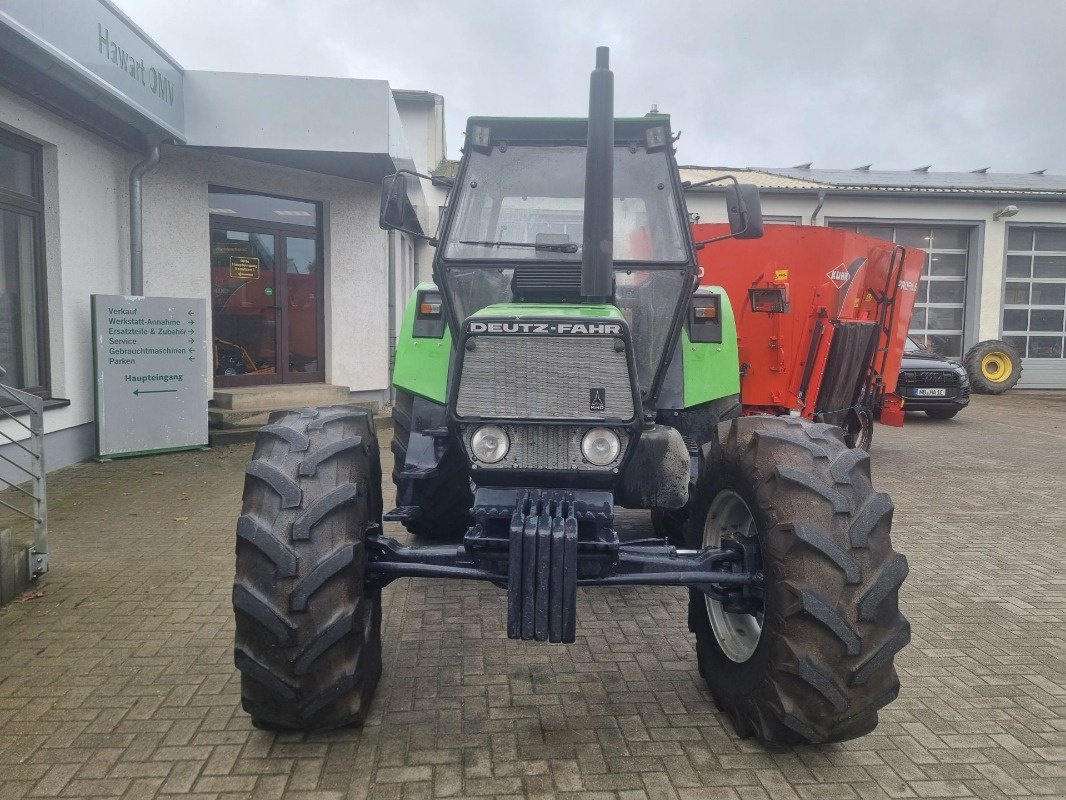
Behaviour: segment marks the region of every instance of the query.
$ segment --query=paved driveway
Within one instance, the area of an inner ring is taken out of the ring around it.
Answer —
[[[503,593],[485,585],[402,580],[385,590],[385,674],[366,728],[315,735],[275,735],[254,730],[239,706],[238,679],[232,664],[231,583],[233,530],[249,446],[80,466],[57,474],[51,484],[54,568],[38,596],[0,611],[0,800],[35,796],[381,798],[516,796],[594,798],[869,798],[1066,796],[1066,670],[1063,665],[1066,606],[1062,595],[1066,522],[1066,394],[1015,393],[999,398],[976,398],[972,409],[947,423],[914,417],[903,430],[877,428],[873,459],[876,482],[896,498],[895,546],[910,557],[911,576],[902,593],[914,640],[897,661],[904,689],[872,735],[840,745],[772,751],[735,737],[698,679],[682,590],[581,590],[578,643],[565,647],[508,641]]]

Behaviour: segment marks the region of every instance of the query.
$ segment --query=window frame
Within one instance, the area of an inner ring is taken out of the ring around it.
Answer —
[[[51,400],[51,374],[50,343],[48,323],[49,306],[47,288],[47,266],[45,248],[44,215],[45,210],[43,180],[43,146],[0,127],[0,143],[30,155],[31,159],[33,196],[25,195],[0,187],[0,209],[32,218],[33,228],[33,259],[35,302],[37,313],[36,325],[38,372],[38,385],[14,388]],[[8,383],[6,377],[0,378],[0,383]]]
[[[1009,310],[1025,310],[1027,317],[1027,326],[1031,324],[1031,310],[1066,310],[1064,306],[1045,304],[1033,304],[1032,299],[1032,288],[1035,283],[1048,283],[1058,285],[1066,285],[1066,278],[1038,278],[1033,275],[1033,271],[1036,257],[1042,255],[1059,257],[1066,254],[1066,250],[1056,251],[1036,250],[1035,234],[1038,229],[1049,229],[1066,232],[1066,224],[1060,223],[1018,222],[1006,224],[1003,239],[1002,274],[998,321],[999,338],[1008,341],[1021,336],[1025,336],[1025,348],[1021,355],[1026,360],[1032,359],[1049,362],[1066,360],[1066,331],[1061,332],[1006,329],[1004,323],[1004,313]],[[1029,340],[1033,337],[1063,337],[1060,341],[1062,355],[1056,357],[1028,356]],[[1006,297],[1007,285],[1009,283],[1027,283],[1029,302],[1024,304],[1008,303]],[[1029,277],[1008,276],[1007,271],[1007,262],[1011,255],[1021,256],[1029,259]],[[1034,237],[1030,249],[1024,250],[1012,250],[1010,243],[1010,231],[1018,229],[1031,231]]]
[[[212,375],[213,385],[219,389],[250,385],[281,386],[326,381],[332,362],[326,347],[327,330],[325,310],[329,265],[326,247],[327,202],[263,191],[212,184],[208,184],[208,234],[215,228],[275,236],[275,271],[286,266],[280,263],[282,251],[277,242],[288,237],[312,239],[316,243],[320,273],[317,295],[316,340],[322,368],[305,379],[293,379],[291,372],[287,381],[281,381],[281,372],[276,373],[278,380],[272,383],[232,382],[225,380],[225,376]],[[316,223],[308,225],[210,212],[210,197],[213,192],[250,195],[315,205]],[[287,325],[278,334],[277,345],[278,353],[287,349],[289,338]],[[209,309],[214,326],[214,310],[209,301]],[[288,244],[281,241],[281,248]],[[278,294],[279,303],[283,297]],[[275,275],[285,275],[284,271]]]

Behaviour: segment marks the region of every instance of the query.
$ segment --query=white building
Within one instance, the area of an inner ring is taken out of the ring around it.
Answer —
[[[431,171],[445,153],[442,98],[427,92],[393,91],[385,81],[186,71],[108,0],[70,0],[57,15],[54,4],[28,0],[0,0],[0,363],[8,372],[3,382],[48,397],[46,417],[48,464],[52,469],[91,456],[95,449],[90,294],[131,294],[209,298],[216,388],[321,384],[345,388],[330,395],[381,404],[388,400],[390,333],[416,278],[416,242],[378,227],[380,178],[402,167]],[[425,183],[433,199],[413,198],[420,225],[434,230],[441,191]],[[131,237],[131,200],[141,179],[143,234]],[[139,242],[143,249],[143,287],[132,269]],[[235,257],[252,266],[254,278],[231,267]]]
[[[839,170],[815,169],[807,165],[785,169],[741,169],[682,167],[682,179],[694,183],[726,173],[761,187],[762,209],[768,222],[842,227],[924,249],[929,253],[912,323],[912,333],[945,355],[960,356],[977,341],[1000,338],[1015,346],[1024,359],[1020,388],[1066,388],[1064,339],[1066,308],[1066,176],[1031,174],[995,174],[983,169],[967,173],[936,173],[923,168],[912,171]],[[700,187],[688,191],[688,208],[705,222],[725,221],[720,184],[718,188]]]
[[[107,0],[67,0],[60,15],[40,0],[0,0],[0,363],[8,372],[4,382],[47,397],[46,426],[50,469],[92,456],[95,444],[90,294],[139,294],[207,298],[210,307],[215,401],[251,385],[284,398],[289,390],[340,387],[323,395],[374,403],[387,402],[391,349],[402,306],[417,279],[428,277],[432,252],[424,243],[378,229],[379,179],[402,167],[447,176],[443,98],[429,92],[393,90],[385,81],[186,71]],[[929,278],[922,296],[915,331],[955,356],[978,340],[1002,336],[1025,352],[1023,386],[1066,386],[1063,346],[1066,279],[1066,177],[788,169],[733,172],[763,188],[764,211],[771,221],[850,226],[931,249]],[[443,181],[424,181],[412,203],[422,229],[432,234],[447,193]],[[707,223],[724,217],[719,189],[691,189],[689,207]],[[723,171],[684,167],[681,178],[695,182]],[[144,220],[140,237],[131,221]]]

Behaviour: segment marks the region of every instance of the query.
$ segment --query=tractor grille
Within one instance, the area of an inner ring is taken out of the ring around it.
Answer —
[[[580,442],[589,426],[523,425],[504,424],[504,428],[511,443],[506,457],[498,464],[479,464],[479,469],[518,469],[527,470],[608,472],[617,468],[625,455],[628,444],[628,433],[625,429],[612,428],[619,436],[621,447],[617,460],[605,466],[596,466],[589,463],[582,456]],[[478,425],[467,425],[462,428],[463,443],[470,458],[470,438]]]
[[[903,386],[930,387],[954,387],[959,385],[959,377],[953,370],[909,370],[900,372],[898,385]]]
[[[483,335],[470,338],[464,354],[456,411],[460,418],[562,420],[601,422],[607,420],[630,420],[634,417],[633,394],[626,352],[617,346],[622,340],[608,336],[574,335]]]

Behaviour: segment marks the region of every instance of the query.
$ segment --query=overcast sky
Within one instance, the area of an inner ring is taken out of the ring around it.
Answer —
[[[471,115],[584,115],[595,45],[610,45],[618,115],[640,115],[656,104],[682,133],[677,155],[682,164],[785,167],[813,160],[816,167],[849,168],[872,162],[875,168],[908,169],[931,163],[934,170],[1049,171],[1066,175],[1066,0],[837,0],[625,1],[454,2],[435,0],[118,0],[118,5],[186,68],[387,79],[393,88],[430,90],[445,97],[449,156],[457,157],[466,118]]]

